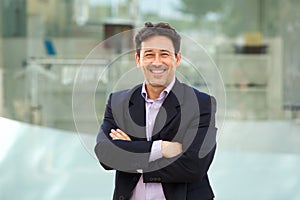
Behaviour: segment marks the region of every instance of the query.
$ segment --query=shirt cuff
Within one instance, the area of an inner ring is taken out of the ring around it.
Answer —
[[[162,140],[156,140],[158,141],[154,141],[152,145],[150,154],[149,161],[150,162],[154,161],[163,157],[161,148],[162,142]]]

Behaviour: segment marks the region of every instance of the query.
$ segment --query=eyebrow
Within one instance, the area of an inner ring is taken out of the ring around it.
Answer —
[[[161,49],[158,51],[163,52],[173,53],[170,51],[165,49]],[[154,52],[153,51],[153,49],[148,49],[150,50],[145,50],[144,53]]]

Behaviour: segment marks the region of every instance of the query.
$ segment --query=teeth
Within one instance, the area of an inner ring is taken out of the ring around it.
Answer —
[[[149,70],[153,73],[156,74],[160,74],[164,72],[166,70]]]

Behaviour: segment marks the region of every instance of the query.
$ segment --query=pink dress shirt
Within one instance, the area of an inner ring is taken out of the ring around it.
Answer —
[[[175,77],[172,82],[162,91],[159,98],[154,100],[148,98],[147,92],[145,86],[145,82],[143,83],[141,95],[145,98],[146,113],[146,132],[147,140],[150,141],[151,139],[155,120],[161,106],[174,85],[175,83]],[[131,200],[165,200],[163,189],[161,183],[143,183],[143,176],[141,176],[134,190],[132,195]],[[157,140],[159,141],[154,141],[152,146],[150,155],[149,162],[154,161],[160,158],[162,158],[162,154],[161,147],[162,140]],[[138,171],[142,173],[139,169]]]

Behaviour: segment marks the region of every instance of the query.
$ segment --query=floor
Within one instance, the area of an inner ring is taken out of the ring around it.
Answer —
[[[101,169],[92,152],[95,135],[80,134],[76,133],[31,125],[3,118],[0,119],[0,200],[107,200],[111,199],[114,174]],[[295,121],[234,121],[228,120],[219,130],[218,149],[209,173],[217,200],[281,200],[285,199],[294,200],[300,199],[300,169],[300,124]]]

